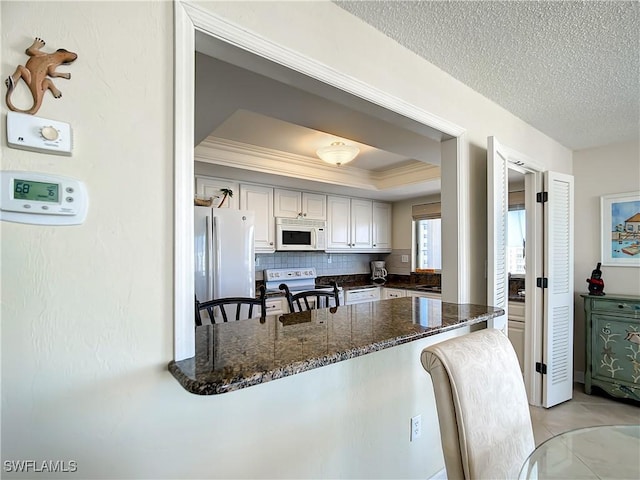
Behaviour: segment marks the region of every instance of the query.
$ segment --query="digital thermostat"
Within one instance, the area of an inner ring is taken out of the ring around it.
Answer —
[[[86,217],[88,206],[88,198],[87,191],[83,182],[72,178],[49,174],[33,172],[11,171],[2,171],[0,178],[0,220],[21,223],[44,225],[74,225],[83,223]]]
[[[72,132],[70,124],[64,122],[42,118],[32,115],[11,111],[7,113],[7,142],[10,147],[20,149],[39,152],[70,156],[72,151]]]

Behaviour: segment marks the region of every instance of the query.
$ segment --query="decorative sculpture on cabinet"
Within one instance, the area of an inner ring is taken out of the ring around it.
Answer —
[[[594,270],[593,270],[590,278],[586,280],[589,285],[588,289],[589,291],[589,295],[600,296],[604,296],[604,281],[601,277],[603,272],[600,269],[601,263],[599,262]]]

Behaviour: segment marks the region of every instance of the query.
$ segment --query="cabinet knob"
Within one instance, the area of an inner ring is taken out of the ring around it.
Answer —
[[[271,242],[268,244],[272,246],[273,244],[273,242]]]
[[[618,304],[618,308],[622,309],[625,308],[626,305],[624,304]]]

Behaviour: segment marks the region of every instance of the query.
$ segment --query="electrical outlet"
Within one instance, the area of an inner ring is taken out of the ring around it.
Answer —
[[[402,255],[401,258],[401,262],[404,263],[408,263],[409,261],[409,256],[407,255]]]
[[[332,258],[331,254],[329,254],[327,259],[327,263],[330,264],[332,263]]]
[[[411,418],[411,429],[410,440],[413,441],[418,438],[421,437],[421,415],[418,415]]]

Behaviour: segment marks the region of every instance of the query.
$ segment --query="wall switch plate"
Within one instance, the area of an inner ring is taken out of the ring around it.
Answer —
[[[418,438],[421,437],[421,415],[418,415],[411,418],[411,428],[410,441],[413,441]]]
[[[6,124],[7,132],[7,143],[9,147],[19,149],[44,153],[70,156],[72,151],[72,132],[70,124],[63,122],[43,118],[32,115],[10,111],[7,114],[7,120]]]
[[[401,262],[404,263],[408,263],[409,261],[409,256],[407,255],[402,255],[401,258]]]

